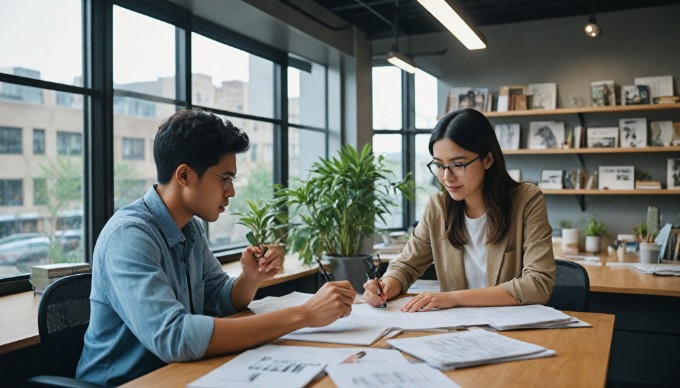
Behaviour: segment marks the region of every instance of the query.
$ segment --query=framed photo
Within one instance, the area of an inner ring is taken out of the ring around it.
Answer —
[[[650,140],[649,144],[652,146],[670,146],[673,134],[673,125],[672,121],[653,121],[650,125]]]
[[[612,190],[621,190],[634,189],[635,182],[634,177],[634,166],[600,166],[598,172],[599,177],[598,182],[598,189],[603,190],[609,189]]]
[[[488,93],[488,88],[482,88],[474,89],[467,87],[457,87],[455,88],[451,88],[449,94],[449,100],[447,105],[453,110],[469,108],[475,109],[481,112],[486,112]]]
[[[531,109],[538,109],[549,110],[556,109],[556,103],[557,83],[541,83],[539,84],[529,84],[527,87],[527,94],[532,96],[531,101]]]
[[[673,122],[672,124],[673,130],[671,138],[671,145],[673,146],[680,145],[680,122]]]
[[[542,149],[561,148],[565,140],[565,126],[564,122],[550,121],[546,121],[544,122],[530,122],[530,129],[528,145],[528,149]]]
[[[499,124],[495,125],[495,132],[502,150],[514,150],[519,149],[520,133],[520,124],[516,123],[510,124]]]
[[[631,118],[627,119],[619,119],[620,137],[620,144],[622,148],[647,147],[647,122],[646,118]]]
[[[650,104],[649,87],[646,85],[625,85],[621,87],[621,105],[631,105]]]
[[[669,158],[667,161],[667,185],[668,189],[680,189],[680,158]]]
[[[618,141],[619,127],[593,127],[591,128],[587,128],[587,148],[613,148],[617,147]]]
[[[647,85],[649,88],[649,96],[650,100],[655,97],[668,96],[673,96],[673,76],[669,75],[667,76],[641,77],[637,77],[633,80],[635,85]]]
[[[608,80],[604,81],[597,81],[591,82],[591,94],[592,106],[612,106],[616,105],[616,101],[615,84],[613,80]]]
[[[563,189],[563,170],[541,170],[541,179],[538,186],[544,189]]]

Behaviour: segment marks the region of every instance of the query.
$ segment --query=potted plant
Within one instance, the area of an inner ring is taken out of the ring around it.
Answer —
[[[562,253],[569,254],[579,254],[579,229],[573,226],[572,221],[563,219],[558,221],[558,226],[561,227],[562,245]]]
[[[234,214],[241,218],[235,223],[245,226],[249,230],[251,235],[249,239],[251,244],[259,246],[263,253],[268,249],[284,249],[281,241],[285,234],[285,217],[280,206],[282,202],[278,199],[267,201],[260,200],[256,201],[247,200],[247,212],[235,212]]]
[[[632,228],[636,238],[639,243],[639,251],[640,261],[647,264],[658,262],[658,258],[661,246],[653,241],[656,236],[656,233],[650,233],[647,224],[644,222],[640,222]]]
[[[606,229],[605,223],[595,218],[591,218],[588,222],[585,228],[584,233],[586,237],[585,244],[585,248],[586,252],[593,253],[597,253],[600,251],[601,241],[601,236],[605,233]]]
[[[387,166],[383,156],[375,156],[371,151],[371,146],[367,144],[360,152],[349,145],[342,146],[336,157],[329,159],[321,159],[313,164],[307,179],[293,182],[296,186],[278,189],[277,196],[287,198],[290,224],[287,240],[289,251],[298,253],[301,260],[308,264],[312,262],[313,255],[324,255],[332,262],[334,275],[339,279],[348,279],[357,290],[365,281],[365,267],[362,260],[368,252],[361,252],[362,242],[365,238],[373,236],[376,230],[376,220],[384,220],[384,215],[389,213],[390,207],[396,204],[395,199],[396,194],[400,193],[409,199],[413,198],[413,183],[409,180],[410,174],[398,180]]]

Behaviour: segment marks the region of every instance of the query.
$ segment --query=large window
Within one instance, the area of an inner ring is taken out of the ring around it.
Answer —
[[[428,148],[430,134],[437,120],[437,79],[418,69],[415,75],[410,75],[392,66],[373,68],[373,90],[378,92],[373,93],[373,126],[374,132],[373,141],[375,153],[383,156],[398,177],[410,172],[415,182],[415,202],[405,202],[401,196],[393,198],[399,204],[393,208],[383,224],[377,227],[389,229],[405,229],[420,218],[430,196],[438,190],[438,185],[425,166],[431,159]],[[403,106],[406,110],[402,115]]]
[[[88,92],[83,86],[82,0],[45,1],[37,0],[8,0],[0,2],[0,37],[0,75],[7,75],[0,83],[0,165],[11,167],[0,170],[0,279],[28,273],[32,265],[38,264],[83,261],[85,257],[80,238],[76,244],[64,246],[62,237],[68,233],[82,237],[83,197],[83,139],[85,116],[82,106]]]
[[[171,3],[159,8],[157,1],[105,0],[88,2],[81,0],[8,0],[0,2],[0,36],[12,38],[0,40],[0,164],[13,167],[0,170],[0,294],[4,278],[28,274],[31,264],[88,260],[96,238],[111,214],[143,195],[157,181],[153,156],[153,139],[160,123],[176,111],[191,105],[209,109],[247,131],[253,145],[249,152],[238,156],[237,196],[230,204],[229,213],[215,223],[205,224],[212,247],[217,253],[246,245],[245,231],[235,224],[234,212],[245,209],[245,201],[272,198],[272,183],[288,184],[288,176],[303,176],[314,159],[326,155],[328,139],[327,108],[327,71],[324,65],[268,47],[200,18],[188,17],[190,12]],[[29,252],[30,241],[17,242],[30,236],[40,239],[41,251]],[[66,236],[78,236],[78,246],[61,244]],[[112,30],[100,21],[112,15]],[[112,41],[112,55],[105,49]],[[7,246],[9,239],[18,243]]]

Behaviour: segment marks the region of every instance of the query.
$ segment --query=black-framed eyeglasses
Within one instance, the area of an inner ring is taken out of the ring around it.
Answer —
[[[196,170],[201,170],[209,173],[217,177],[222,180],[222,191],[227,191],[234,182],[236,180],[236,176],[229,176],[225,177],[215,173],[206,168],[193,168]]]
[[[430,172],[434,175],[438,177],[444,176],[445,170],[448,169],[450,173],[457,177],[465,176],[467,167],[468,166],[477,160],[481,158],[484,154],[479,154],[478,156],[471,160],[467,162],[452,162],[445,165],[438,162],[434,160],[428,163],[427,166]]]

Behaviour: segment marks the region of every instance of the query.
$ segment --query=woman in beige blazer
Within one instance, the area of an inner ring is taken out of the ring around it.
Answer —
[[[406,304],[402,311],[423,311],[460,306],[495,306],[546,303],[551,295],[556,267],[553,254],[551,237],[552,233],[542,192],[532,184],[515,182],[508,174],[498,140],[487,118],[476,110],[464,109],[447,114],[435,127],[429,143],[429,150],[434,159],[427,166],[441,184],[443,191],[431,197],[422,217],[401,254],[389,267],[380,282],[381,292],[376,281],[366,281],[364,297],[369,304],[376,306],[403,293],[434,263],[441,292],[420,294]]]

